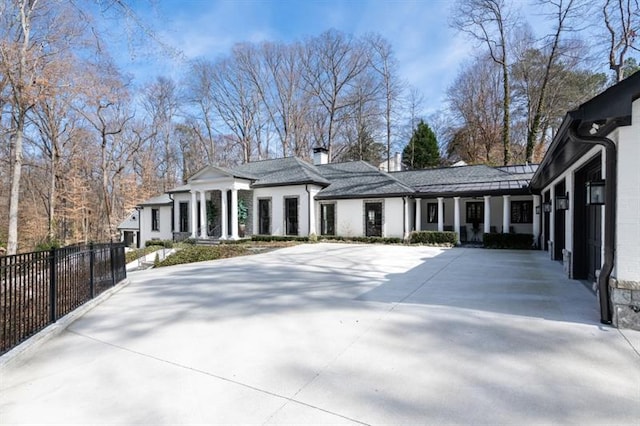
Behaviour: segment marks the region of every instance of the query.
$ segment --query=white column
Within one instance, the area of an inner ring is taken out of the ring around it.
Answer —
[[[420,197],[415,199],[416,204],[415,211],[415,230],[420,232],[421,228],[421,201]]]
[[[444,199],[443,197],[439,197],[437,198],[438,204],[438,231],[443,233],[444,229]]]
[[[541,222],[543,215],[541,203],[541,197],[538,195],[533,195],[533,238],[537,247],[540,242],[540,237]],[[541,210],[539,214],[536,213],[537,210]]]
[[[197,238],[197,206],[196,191],[192,191],[191,194],[191,201],[190,205],[191,217],[191,237],[193,238]]]
[[[509,233],[510,223],[510,209],[511,211],[510,195],[503,195],[503,228],[502,232],[505,233]]]
[[[484,228],[483,232],[486,233],[490,233],[491,229],[491,202],[490,204],[491,196],[486,195],[488,196],[484,196]]]
[[[228,239],[227,224],[228,220],[227,207],[227,190],[221,190],[221,235],[220,239]]]
[[[238,231],[238,189],[231,189],[231,239],[236,240],[239,238]]]
[[[200,230],[200,238],[207,239],[207,234],[206,211],[206,195],[205,191],[201,191],[200,194],[200,212],[199,210],[201,227]]]
[[[457,243],[460,244],[460,229],[461,225],[460,216],[460,197],[454,197],[454,230],[457,234]]]
[[[403,202],[403,220],[404,224],[403,229],[403,237],[405,240],[408,236],[410,231],[409,222],[409,209],[410,201],[409,197],[404,197]]]

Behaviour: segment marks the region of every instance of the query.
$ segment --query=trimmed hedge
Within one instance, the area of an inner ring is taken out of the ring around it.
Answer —
[[[486,248],[507,249],[533,249],[533,234],[503,233],[483,233],[483,243]]]
[[[335,241],[356,242],[372,244],[400,244],[404,242],[401,238],[393,237],[360,237],[356,236],[352,237],[334,236],[318,236],[319,241]]]
[[[242,246],[234,245],[229,245],[227,246],[188,246],[165,258],[164,260],[157,262],[156,266],[160,267],[188,263],[212,260],[220,259],[244,255],[248,253],[247,248]]]
[[[264,235],[253,235],[251,238],[252,241],[263,242],[289,241],[296,241],[305,242],[309,241],[309,237],[295,236],[286,236]]]
[[[166,248],[173,248],[174,242],[171,240],[147,240],[145,243],[145,247],[152,246],[160,246]]]
[[[448,231],[441,232],[435,231],[415,231],[410,234],[409,240],[410,244],[416,244],[439,245],[445,244],[446,245],[455,245],[457,242],[457,236],[456,232]]]

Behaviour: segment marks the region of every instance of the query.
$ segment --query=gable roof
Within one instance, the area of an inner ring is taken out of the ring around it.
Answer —
[[[352,198],[402,196],[414,194],[414,189],[387,173],[379,170],[375,167],[364,161],[353,161],[355,162],[336,163],[332,163],[316,166],[317,170],[330,182],[330,185],[319,192],[316,198],[322,199]]]
[[[328,180],[320,174],[316,167],[296,157],[281,158],[247,163],[235,167],[231,170],[236,173],[254,177],[253,187],[279,186],[305,184],[317,184],[321,186],[326,186],[330,184]]]
[[[173,200],[172,199],[168,193],[165,193],[149,199],[139,204],[140,206],[157,205],[163,205],[172,204]]]
[[[138,230],[139,228],[139,216],[138,211],[133,211],[128,215],[126,219],[117,226],[117,229],[122,230]]]

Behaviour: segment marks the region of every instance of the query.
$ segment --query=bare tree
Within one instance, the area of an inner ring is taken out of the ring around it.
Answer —
[[[502,77],[502,130],[501,134],[503,150],[503,164],[507,166],[511,162],[510,149],[510,111],[511,105],[509,70],[510,63],[508,55],[507,40],[512,18],[507,8],[504,0],[458,0],[455,15],[452,21],[452,25],[459,30],[466,33],[486,46],[491,59],[501,67]]]
[[[363,46],[351,37],[334,30],[330,30],[313,39],[307,41],[302,59],[305,70],[303,74],[306,89],[309,93],[318,103],[324,114],[324,123],[316,122],[322,126],[321,139],[325,148],[328,150],[329,158],[332,159],[332,147],[341,113],[352,104],[348,93],[355,79],[366,69],[368,62]]]
[[[623,67],[626,56],[631,50],[636,51],[640,51],[637,46],[636,42],[640,28],[640,4],[638,0],[605,0],[602,8],[602,12],[608,36],[608,60],[610,69],[614,71],[615,81],[618,82],[624,78]]]
[[[552,8],[552,12],[548,13],[555,19],[553,34],[547,37],[548,43],[546,50],[546,63],[542,74],[542,78],[538,92],[538,97],[534,101],[534,107],[533,116],[527,133],[527,137],[525,155],[527,162],[532,162],[538,134],[543,116],[545,112],[544,108],[546,104],[547,91],[551,76],[552,71],[560,56],[562,51],[560,44],[562,35],[566,32],[573,30],[572,23],[575,18],[582,15],[585,5],[578,0],[542,0],[538,3],[543,7],[548,6]]]
[[[400,82],[397,77],[397,62],[391,46],[388,41],[383,38],[380,35],[372,34],[367,36],[367,41],[370,47],[370,63],[376,73],[380,75],[382,87],[382,92],[384,100],[384,113],[386,149],[387,170],[391,170],[390,162],[392,145],[392,115],[395,111],[397,102],[401,95],[402,88]]]
[[[168,190],[176,185],[179,180],[178,175],[179,164],[178,151],[174,138],[175,121],[181,106],[177,87],[171,79],[164,77],[158,77],[155,82],[147,85],[143,90],[144,96],[142,102],[143,106],[147,113],[148,121],[156,148],[156,169],[161,179],[163,191]]]
[[[449,158],[463,160],[468,163],[476,163],[499,164],[501,140],[500,117],[502,112],[501,108],[500,87],[502,79],[500,74],[500,70],[490,58],[479,58],[470,64],[464,67],[454,82],[447,91],[447,98],[450,112],[459,124],[450,131],[453,136],[449,142],[447,150]]]

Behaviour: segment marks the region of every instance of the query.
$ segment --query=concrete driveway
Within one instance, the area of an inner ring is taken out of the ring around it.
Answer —
[[[541,252],[364,245],[312,244],[252,256],[132,273],[130,284],[36,350],[5,366],[1,372],[0,423],[125,424],[181,424],[208,423],[293,424],[317,423],[342,424],[499,424],[637,424],[640,414],[640,333],[600,326],[595,296],[580,283],[563,278],[560,264],[549,262]]]

